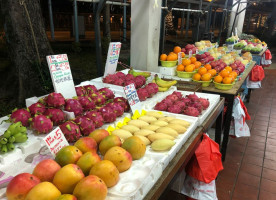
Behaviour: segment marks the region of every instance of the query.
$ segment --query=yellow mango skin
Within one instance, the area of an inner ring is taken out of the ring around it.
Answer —
[[[95,152],[86,152],[86,153],[82,155],[82,156],[78,161],[76,164],[78,165],[86,176],[88,175],[90,170],[92,167],[92,166],[101,161],[101,159],[97,153]]]
[[[175,145],[175,142],[171,140],[167,139],[157,139],[159,140],[155,140],[151,145],[151,148],[156,151],[166,151],[170,149],[171,149],[171,147]]]
[[[154,133],[156,134],[152,134],[148,136],[148,137],[151,142],[154,142],[155,140],[162,139],[167,139],[174,140],[175,138],[169,135],[162,133]]]
[[[171,124],[178,124],[183,126],[187,128],[190,126],[190,123],[184,120],[179,119],[175,119],[168,122]]]
[[[31,189],[29,193],[27,195],[25,200],[56,200],[61,194],[61,193],[57,188],[56,186],[49,182],[41,182]]]
[[[110,135],[106,137],[100,142],[99,146],[99,150],[102,156],[103,154],[103,157],[108,150],[109,149],[114,146],[121,146],[122,143],[120,138],[118,136],[114,135]]]
[[[147,137],[139,135],[136,135],[136,137],[138,137],[143,141],[146,146],[150,144],[151,144],[151,142]]]
[[[133,134],[135,132],[140,130],[141,129],[136,126],[132,125],[124,125],[124,127],[123,125],[121,129],[126,130],[132,133]]]
[[[158,129],[157,128],[156,133],[162,133],[167,134],[175,138],[179,136],[178,135],[177,131],[174,130],[174,129],[167,127],[162,127]]]
[[[157,121],[151,123],[151,125],[161,126],[160,127],[166,126],[169,124],[166,122],[161,120],[157,120]]]
[[[142,128],[144,129],[151,130],[152,131],[156,131],[159,127],[160,129],[160,126],[154,125],[149,125]]]
[[[138,119],[141,120],[142,120],[148,123],[150,123],[158,120],[156,119],[158,118],[156,118],[152,116],[143,115],[145,116],[142,116]]]
[[[158,119],[165,116],[163,115],[165,114],[155,111],[148,111],[146,114],[146,116],[152,116]]]
[[[134,135],[138,135],[147,136],[151,134],[154,134],[156,132],[145,129],[141,129],[141,130],[134,133]]]
[[[78,160],[82,155],[83,154],[77,147],[73,146],[65,146],[67,147],[63,147],[56,155],[55,161],[62,167],[68,164],[73,164],[77,162]]]
[[[113,133],[110,134],[115,135],[119,137],[124,140],[132,136],[132,133],[126,130],[121,129],[117,129],[111,132]]]
[[[139,120],[130,120],[128,123],[128,125],[133,125],[141,129],[142,128],[145,126],[149,125],[150,124],[142,120],[137,119]]]
[[[123,148],[128,151],[131,155],[133,160],[137,160],[141,158],[145,155],[146,150],[146,146],[144,142],[138,137],[137,136],[133,136],[125,140],[123,144],[122,143],[122,148]]]
[[[187,128],[181,125],[177,124],[170,124],[165,127],[167,127],[171,128],[178,132],[178,134],[182,134],[186,132],[187,130]]]

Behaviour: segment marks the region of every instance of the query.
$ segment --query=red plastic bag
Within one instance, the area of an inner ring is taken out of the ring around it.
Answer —
[[[262,67],[263,66],[257,65],[255,65],[252,69],[252,70],[249,76],[249,80],[252,81],[261,81],[263,80],[265,76],[264,71]]]
[[[198,180],[206,183],[210,183],[212,181],[217,177],[219,170],[220,172],[223,168],[221,158],[221,154],[219,150],[219,145],[211,139],[205,134],[203,134],[203,139],[202,141],[196,150],[194,155],[189,162],[186,167],[186,173],[192,177]]]
[[[268,48],[265,52],[265,59],[267,60],[271,60],[272,58],[272,57],[271,53],[269,49]]]

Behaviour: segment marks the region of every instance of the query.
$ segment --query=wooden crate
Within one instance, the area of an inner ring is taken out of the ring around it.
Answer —
[[[185,81],[177,80],[177,84],[175,85],[177,88],[177,90],[187,91],[200,92],[202,91],[202,84],[197,82],[187,81]],[[171,81],[174,79],[170,79],[162,78],[162,79],[167,81]]]

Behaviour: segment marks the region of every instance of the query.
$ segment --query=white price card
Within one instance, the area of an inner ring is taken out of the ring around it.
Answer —
[[[55,90],[55,92],[60,93],[66,98],[71,98],[75,96],[77,96],[76,93],[72,75],[68,59],[67,54],[61,54],[57,55],[52,55],[46,56],[51,76],[53,85]]]
[[[178,55],[178,65],[182,64],[182,52],[179,52]]]
[[[49,149],[53,156],[55,156],[60,149],[66,146],[69,146],[68,142],[64,136],[64,135],[59,127],[58,127],[51,132],[45,137],[42,139],[45,141],[46,145]]]
[[[121,47],[121,43],[119,42],[111,42],[109,45],[109,47],[107,57],[105,68],[104,77],[109,74],[113,74],[115,73],[117,68],[117,64],[119,57]]]
[[[198,49],[196,49],[196,54],[198,54]]]
[[[140,114],[142,110],[141,106],[141,102],[140,101],[135,87],[134,84],[131,84],[126,86],[125,85],[124,90],[125,94],[127,99],[129,103],[133,114],[134,114],[136,110],[138,110]]]
[[[192,50],[190,50],[189,53],[189,58],[193,57],[192,56]]]

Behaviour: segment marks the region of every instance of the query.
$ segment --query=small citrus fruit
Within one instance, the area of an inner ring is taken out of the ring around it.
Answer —
[[[212,66],[209,64],[205,64],[204,67],[208,70],[212,69]]]
[[[201,62],[197,61],[194,63],[192,64],[194,64],[196,69],[197,69],[201,66]]]
[[[198,73],[197,73],[193,75],[192,79],[198,81],[201,79],[201,75]]]
[[[219,73],[223,78],[228,76],[230,72],[228,70],[224,69]]]
[[[194,71],[194,69],[193,65],[190,64],[190,65],[185,66],[185,70],[186,72],[190,72]]]
[[[181,52],[181,47],[177,46],[175,46],[173,51],[175,52],[173,53],[179,54],[177,53]]]
[[[177,71],[184,71],[185,68],[184,65],[181,64],[177,66]]]
[[[232,72],[232,68],[229,66],[228,66],[224,68],[230,72]]]
[[[167,57],[167,61],[176,61],[177,59],[177,54],[172,53],[173,54],[169,54]]]
[[[160,57],[161,62],[162,61],[166,61],[167,59],[167,55],[165,54],[161,54]]]
[[[231,84],[232,82],[232,78],[230,77],[224,77],[223,79],[223,83],[226,84]]]
[[[219,83],[221,83],[223,79],[223,77],[219,75],[214,78],[214,82]]]
[[[186,66],[190,64],[191,64],[191,60],[186,58],[187,59],[183,59],[182,62],[183,65]]]
[[[201,67],[200,69],[199,67],[198,73],[202,75],[206,73],[207,73],[207,69],[205,67]]]
[[[210,73],[206,73],[202,75],[201,78],[202,81],[210,81],[212,76]]]
[[[190,59],[192,64],[193,64],[198,60],[194,57],[191,57]]]
[[[206,72],[210,73],[212,76],[212,77],[216,75],[216,73],[217,73],[215,69],[211,69]]]

